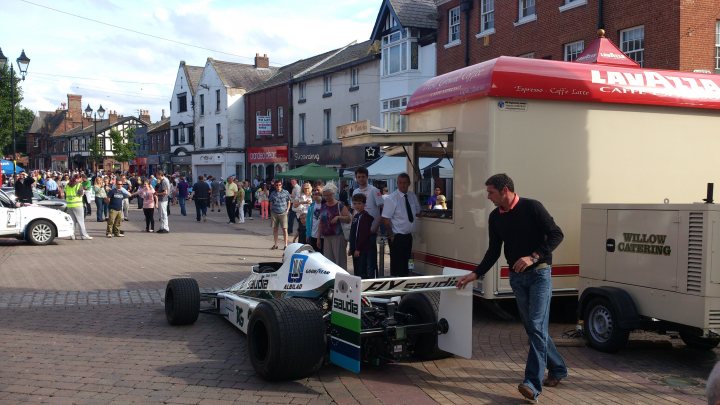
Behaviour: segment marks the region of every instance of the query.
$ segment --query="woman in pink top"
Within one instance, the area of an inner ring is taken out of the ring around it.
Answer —
[[[143,202],[143,211],[145,216],[146,224],[146,232],[154,232],[154,210],[157,206],[157,197],[154,189],[151,185],[149,179],[144,179],[143,186],[139,188],[136,194],[142,198]]]

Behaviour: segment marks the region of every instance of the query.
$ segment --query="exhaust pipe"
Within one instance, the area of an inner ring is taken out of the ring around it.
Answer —
[[[707,187],[706,198],[702,200],[707,204],[712,204],[714,203],[713,196],[714,183],[707,183]]]

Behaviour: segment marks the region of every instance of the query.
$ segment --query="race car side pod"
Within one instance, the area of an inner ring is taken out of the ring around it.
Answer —
[[[366,331],[361,331],[361,300],[363,296],[400,295],[417,292],[441,291],[437,324],[417,324],[420,329],[429,328],[429,332],[435,330],[441,333],[438,337],[438,347],[442,350],[467,358],[472,357],[472,289],[456,289],[457,281],[468,272],[460,269],[444,268],[443,275],[373,279],[362,280],[358,277],[347,274],[337,274],[335,280],[331,320],[330,362],[355,373],[359,373],[361,358],[361,334]]]

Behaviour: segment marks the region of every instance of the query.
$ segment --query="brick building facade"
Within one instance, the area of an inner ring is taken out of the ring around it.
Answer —
[[[438,75],[503,55],[531,57],[558,60],[572,60],[596,38],[599,26],[606,30],[606,36],[629,56],[648,68],[717,72],[718,64],[716,48],[717,21],[720,17],[720,3],[714,0],[665,0],[651,3],[640,0],[448,0],[438,2],[438,36],[437,71]]]

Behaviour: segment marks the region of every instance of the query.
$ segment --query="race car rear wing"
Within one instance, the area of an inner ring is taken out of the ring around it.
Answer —
[[[338,273],[335,278],[331,320],[330,362],[355,373],[359,373],[361,360],[361,301],[363,296],[399,295],[416,292],[441,291],[437,320],[447,325],[446,330],[438,335],[438,346],[441,350],[467,358],[472,357],[472,288],[456,289],[456,283],[468,271],[451,268],[444,268],[443,275],[373,279],[363,280],[359,277]]]

